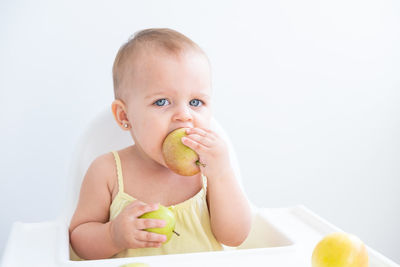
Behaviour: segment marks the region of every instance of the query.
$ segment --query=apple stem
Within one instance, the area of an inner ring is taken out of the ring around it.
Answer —
[[[178,236],[180,236],[180,234],[174,231],[172,232],[174,233]]]
[[[201,163],[198,159],[196,162],[196,165],[204,167],[206,167],[206,164]]]

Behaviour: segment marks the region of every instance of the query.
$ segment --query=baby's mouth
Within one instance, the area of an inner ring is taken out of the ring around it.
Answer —
[[[183,126],[177,127],[173,129],[168,132],[167,136],[173,132],[179,129],[185,128],[186,129],[195,128],[192,126],[187,125],[189,126]]]

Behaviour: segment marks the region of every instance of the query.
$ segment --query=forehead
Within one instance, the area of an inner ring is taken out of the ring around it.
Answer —
[[[160,91],[164,91],[172,93],[180,93],[187,92],[207,94],[211,94],[211,73],[209,61],[203,53],[193,50],[184,51],[181,53],[173,53],[158,49],[149,49],[136,54],[131,62],[128,74],[131,89],[135,90],[135,94],[146,95],[153,94]]]

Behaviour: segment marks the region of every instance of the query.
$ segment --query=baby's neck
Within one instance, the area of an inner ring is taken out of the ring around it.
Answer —
[[[141,163],[140,166],[142,166],[144,170],[145,169],[150,170],[153,172],[159,173],[163,173],[165,175],[171,174],[171,170],[167,168],[153,159],[148,156],[142,149],[139,145],[134,144],[131,148],[129,152],[133,159],[136,161]]]

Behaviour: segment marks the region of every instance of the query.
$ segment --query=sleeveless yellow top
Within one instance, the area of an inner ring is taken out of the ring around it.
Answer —
[[[170,206],[175,216],[176,220],[175,230],[180,236],[173,234],[170,240],[159,248],[145,248],[127,249],[113,256],[112,258],[147,256],[184,253],[202,252],[223,250],[223,246],[215,239],[211,229],[209,212],[206,200],[207,185],[207,181],[206,177],[202,175],[203,183],[203,187],[196,195],[189,199],[176,205]],[[124,192],[124,187],[121,162],[118,153],[114,151],[113,153],[117,168],[117,173],[119,190],[111,204],[110,209],[110,214],[109,221],[113,220],[124,208],[137,199]],[[71,260],[82,260],[74,251],[70,245],[70,256]]]
[[[173,234],[170,240],[159,248],[145,248],[127,249],[113,256],[114,258],[170,254],[200,252],[222,250],[222,246],[215,238],[211,229],[209,212],[206,200],[207,181],[206,177],[202,175],[203,181],[203,187],[195,196],[181,203],[171,206],[176,219],[175,231],[179,233],[180,237]],[[114,151],[113,154],[116,161],[119,190],[110,207],[110,221],[114,219],[124,208],[136,199],[124,192],[124,187],[121,162],[118,153]]]

